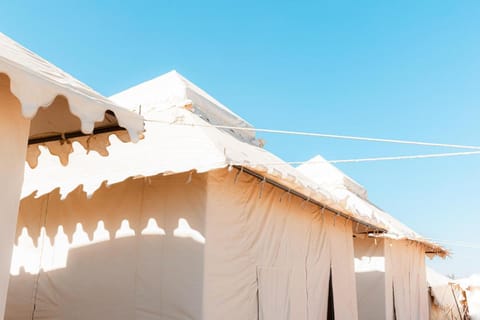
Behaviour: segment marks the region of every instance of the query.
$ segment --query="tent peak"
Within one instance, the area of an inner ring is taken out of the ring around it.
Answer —
[[[206,92],[187,79],[174,69],[164,74],[139,84],[109,97],[114,101],[126,107],[131,110],[137,110],[141,107],[142,114],[147,118],[152,117],[157,113],[173,107],[183,107],[191,104],[195,113],[208,122],[213,125],[218,125],[245,128],[253,128],[252,125],[218,101]],[[245,142],[258,145],[254,130],[237,130],[233,129],[225,131]]]

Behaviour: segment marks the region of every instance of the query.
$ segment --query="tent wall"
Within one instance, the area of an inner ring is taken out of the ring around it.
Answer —
[[[102,186],[89,200],[79,188],[62,201],[57,193],[50,193],[38,199],[30,197],[22,201],[17,229],[18,240],[15,251],[12,273],[9,290],[6,319],[201,319],[202,309],[203,253],[205,249],[200,237],[204,232],[204,217],[206,193],[206,175],[194,175],[190,181],[188,174],[161,176],[144,179],[131,179],[109,187]],[[179,228],[179,221],[187,221],[191,228]]]
[[[102,186],[89,200],[79,188],[62,201],[57,191],[36,199],[32,196],[22,200],[17,228],[17,242],[12,266],[6,319],[167,319],[275,319],[326,319],[329,290],[329,279],[331,274],[335,319],[357,319],[357,309],[353,260],[353,242],[351,222],[296,197],[244,173],[224,169],[202,174],[184,174],[127,180],[109,187]]]
[[[365,238],[367,239],[356,238],[354,243],[356,263],[355,263],[357,286],[357,293],[359,309],[359,319],[396,319],[400,320],[415,319],[428,319],[429,310],[428,295],[428,288],[426,278],[425,256],[424,249],[421,245],[405,240],[379,239]]]
[[[205,261],[204,306],[204,319],[257,319],[268,320],[291,319],[326,319],[330,270],[332,274],[335,319],[357,319],[357,310],[353,264],[353,243],[351,222],[339,217],[335,218],[331,213],[321,209],[282,190],[238,170],[218,170],[209,173],[207,201]]]
[[[381,238],[376,239],[356,237],[354,240],[355,266],[355,274],[356,278],[359,319],[364,320],[375,320],[392,319],[393,315],[393,299],[390,273],[385,271],[385,240]]]
[[[3,319],[5,305],[7,294],[10,262],[12,251],[12,246],[14,239],[15,229],[23,178],[30,122],[23,117],[19,101],[10,93],[8,78],[4,75],[0,74],[0,157],[1,161],[0,172],[0,280],[0,319]]]
[[[423,246],[408,240],[386,240],[385,251],[386,270],[390,270],[392,277],[392,285],[394,294],[395,308],[395,312],[397,320],[410,319],[429,319],[428,289],[426,276],[425,255]]]

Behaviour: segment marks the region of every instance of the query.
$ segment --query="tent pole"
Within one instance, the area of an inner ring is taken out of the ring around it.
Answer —
[[[462,314],[460,310],[459,303],[458,305],[457,297],[455,293],[452,285],[450,283],[449,285],[452,292],[452,294],[454,297],[455,302],[459,316],[460,316],[460,320],[462,318]]]

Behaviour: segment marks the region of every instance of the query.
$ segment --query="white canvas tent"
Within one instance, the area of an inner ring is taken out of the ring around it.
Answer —
[[[430,319],[433,320],[463,320],[468,319],[468,307],[466,297],[466,292],[457,284],[452,280],[427,267],[427,279],[430,296]]]
[[[339,198],[343,198],[349,210],[357,212],[371,213],[377,217],[387,229],[387,233],[378,236],[370,237],[357,233],[354,243],[356,279],[359,311],[359,319],[428,319],[428,295],[425,265],[425,254],[443,256],[447,254],[445,250],[436,244],[426,240],[391,216],[376,207],[367,200],[367,192],[364,188],[319,155],[296,168],[301,172],[314,180]]]
[[[200,173],[221,168],[241,167],[292,190],[301,194],[313,202],[319,202],[341,215],[375,228],[382,228],[382,222],[371,212],[346,211],[344,201],[306,177],[276,156],[257,146],[253,128],[245,121],[173,70],[164,75],[131,88],[111,97],[113,101],[134,109],[141,109],[146,121],[145,129],[147,139],[127,148],[112,137],[108,158],[98,157],[94,154],[85,155],[81,152],[74,152],[70,157],[68,167],[60,167],[55,160],[47,157],[40,157],[38,167],[42,170],[31,170],[27,166],[22,198],[34,192],[39,196],[58,188],[63,198],[80,185],[90,195],[104,183],[111,184],[136,176],[150,176],[162,173],[180,173],[194,170]],[[218,130],[216,124],[242,128],[251,128],[250,132],[243,130]]]
[[[345,203],[304,176],[272,154],[256,146],[253,132],[218,130],[215,123],[248,128],[248,124],[174,71],[114,96],[113,100],[131,107],[140,106],[147,122],[145,138],[135,145],[121,145],[112,140],[109,161],[92,154],[73,153],[68,167],[60,167],[49,159],[40,157],[38,165],[41,170],[27,170],[17,231],[16,258],[13,264],[6,319],[34,318],[91,319],[326,319],[328,310],[335,313],[335,319],[357,319],[353,255],[353,226],[364,232],[382,232],[383,224],[368,213],[363,216],[346,208]]]
[[[116,131],[125,140],[137,140],[143,130],[143,120],[138,116],[116,105],[72,77],[0,33],[0,157],[2,164],[0,171],[0,200],[1,206],[0,219],[0,318],[3,318],[8,279],[8,271],[23,178],[25,160],[35,167],[40,145],[44,145],[53,153],[59,155],[64,163],[71,148],[70,142],[73,140],[81,142],[87,149],[99,150],[105,154],[106,150],[108,132]],[[90,134],[100,132],[105,133],[96,137]],[[130,135],[121,133],[125,128]]]

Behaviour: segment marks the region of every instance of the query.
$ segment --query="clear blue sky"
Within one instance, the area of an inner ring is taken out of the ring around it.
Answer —
[[[107,96],[173,69],[178,71],[256,126],[260,127],[462,144],[480,145],[480,1],[314,1],[310,2],[250,1],[68,1],[2,1],[0,13],[0,30]],[[441,272],[463,276],[480,271],[480,188],[480,156],[442,159],[416,160],[340,165],[339,167],[368,188],[370,199],[425,236],[452,241],[464,241],[479,247],[475,250],[452,246],[453,257],[444,261],[438,259],[431,264]],[[260,134],[267,142],[267,148],[288,161],[306,160],[317,154],[334,159],[455,151],[441,148],[429,148]]]

